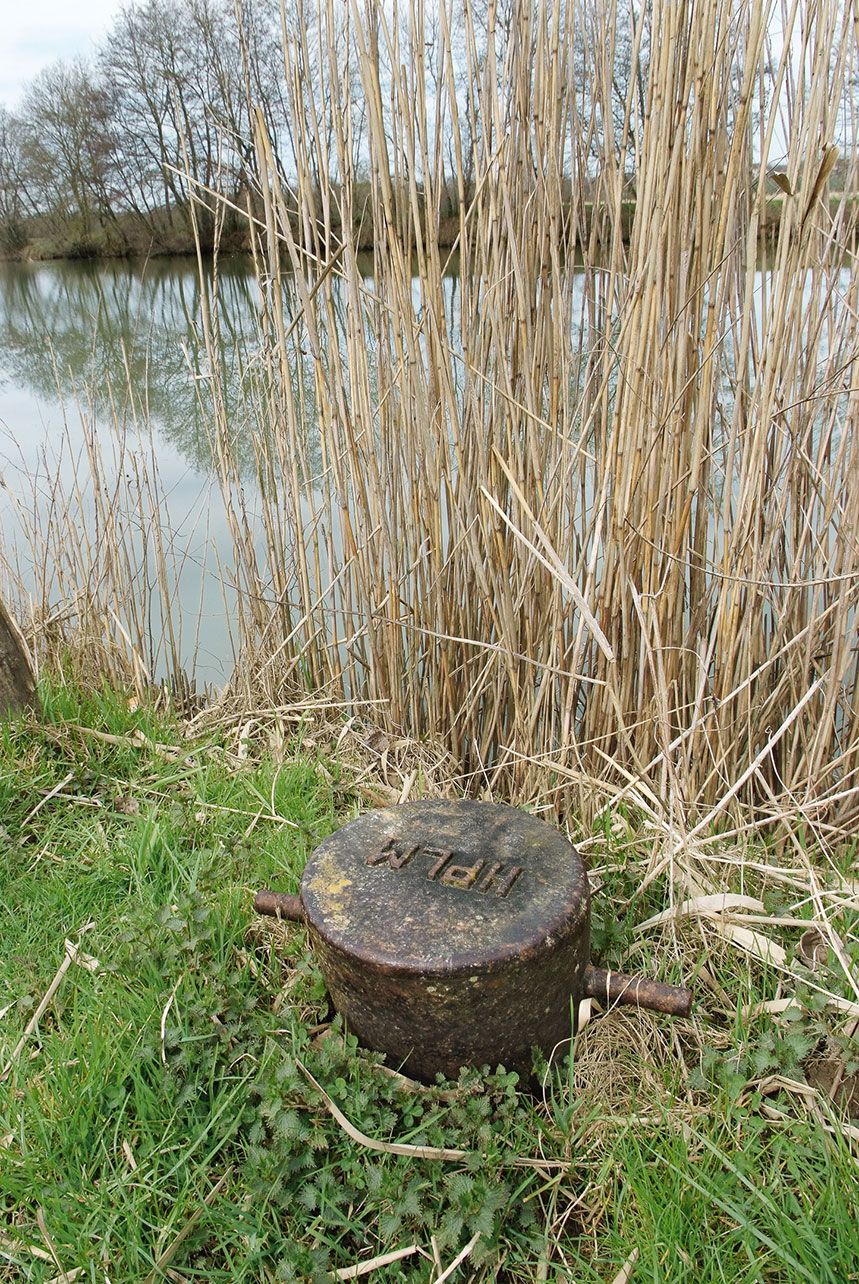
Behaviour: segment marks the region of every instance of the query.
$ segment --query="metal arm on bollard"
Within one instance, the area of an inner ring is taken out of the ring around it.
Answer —
[[[303,921],[304,915],[300,896],[280,893],[264,889],[256,894],[253,904],[254,911],[259,914],[295,921]]]
[[[616,1004],[629,1004],[675,1016],[689,1017],[694,996],[689,988],[662,983],[646,978],[598,968],[589,964],[584,971],[583,990],[585,995],[596,999],[607,1007]],[[297,922],[304,922],[304,912],[300,896],[280,893],[265,889],[255,895],[253,906],[256,913]]]
[[[691,989],[659,982],[646,978],[598,968],[588,965],[584,971],[583,988],[586,996],[595,998],[607,1007],[616,1003],[635,1005],[674,1016],[689,1017],[693,996]]]

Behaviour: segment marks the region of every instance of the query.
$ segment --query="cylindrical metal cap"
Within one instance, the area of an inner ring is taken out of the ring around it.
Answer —
[[[432,1078],[438,1070],[454,1077],[462,1064],[499,1064],[529,1070],[532,1044],[549,1051],[570,1033],[570,997],[581,995],[589,950],[589,893],[584,863],[563,834],[524,811],[496,804],[446,800],[418,802],[367,813],[327,838],[310,858],[303,877],[301,897],[305,916],[334,1003],[363,1043],[388,1053],[417,1077]]]

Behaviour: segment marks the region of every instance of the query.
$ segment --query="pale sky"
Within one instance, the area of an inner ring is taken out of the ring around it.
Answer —
[[[122,6],[122,0],[78,0],[77,4],[64,0],[0,0],[0,103],[14,112],[27,85],[42,68],[58,60],[90,55],[109,29],[114,16]]]

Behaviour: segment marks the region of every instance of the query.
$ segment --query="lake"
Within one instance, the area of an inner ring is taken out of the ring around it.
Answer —
[[[28,547],[23,530],[45,525],[45,516],[57,502],[56,483],[68,494],[84,476],[83,511],[91,515],[89,454],[100,451],[102,477],[120,476],[132,487],[156,478],[162,513],[168,518],[176,593],[168,622],[176,641],[169,655],[166,619],[147,619],[145,632],[156,641],[148,666],[161,678],[179,663],[202,684],[222,685],[236,660],[231,625],[236,597],[229,581],[234,545],[212,463],[210,389],[203,312],[217,297],[218,381],[251,513],[257,488],[251,435],[268,430],[254,418],[265,399],[259,397],[258,287],[250,260],[238,257],[202,266],[191,257],[137,261],[0,263],[0,551],[16,569],[17,582],[38,601],[43,600],[40,550]],[[74,573],[69,570],[63,583],[64,549],[52,560],[49,602],[74,598]],[[139,532],[132,536],[145,575],[154,555],[144,518],[138,515]],[[135,505],[116,500],[115,519],[126,523]],[[447,305],[456,311],[456,274],[447,277]],[[312,377],[303,401],[313,419]],[[361,272],[371,286],[371,259],[368,255]],[[313,424],[308,427],[308,441],[313,455]]]
[[[230,574],[235,545],[212,464],[210,383],[203,323],[204,310],[217,298],[217,349],[213,358],[224,375],[216,385],[242,469],[239,481],[252,520],[258,491],[252,437],[269,429],[255,418],[266,401],[259,396],[258,285],[249,259],[233,258],[198,268],[195,258],[133,262],[0,263],[0,551],[17,569],[18,583],[38,601],[73,600],[82,576],[64,565],[65,550],[29,548],[22,531],[40,526],[57,499],[56,482],[73,491],[76,475],[87,477],[81,510],[89,513],[87,487],[91,486],[88,455],[102,451],[101,476],[125,478],[126,493],[112,508],[141,559],[139,574],[154,582],[157,531],[146,529],[146,503],[135,507],[133,487],[157,483],[158,501],[171,547],[172,602],[168,611],[152,604],[152,592],[140,591],[147,605],[137,633],[153,640],[147,662],[154,678],[180,667],[203,684],[222,685],[236,660],[231,626],[236,602]],[[458,278],[453,271],[444,282],[450,334],[457,336]],[[311,457],[315,452],[312,376],[303,397]],[[573,291],[572,326],[581,326],[581,275]],[[368,258],[361,273],[372,289],[372,259]],[[139,530],[128,533],[128,520],[137,521]],[[50,584],[43,593],[48,564]]]
[[[115,447],[117,437],[150,456],[169,506],[171,524],[182,545],[182,564],[177,576],[177,621],[183,665],[204,683],[220,684],[228,676],[234,657],[218,557],[225,561],[232,542],[212,474],[212,459],[204,409],[207,360],[201,325],[204,295],[212,296],[214,265],[205,264],[202,281],[194,258],[131,262],[0,263],[0,528],[7,556],[17,561],[24,586],[35,589],[38,577],[31,554],[22,544],[20,509],[30,512],[51,505],[53,485],[58,478],[68,487],[73,482],[76,461],[84,458],[89,436]],[[257,287],[250,262],[236,259],[219,263],[217,280],[220,352],[230,417],[241,426],[242,385],[257,342]],[[155,667],[164,668],[164,656],[157,656]]]

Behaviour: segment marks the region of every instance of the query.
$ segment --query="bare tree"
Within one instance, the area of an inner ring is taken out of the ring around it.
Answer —
[[[21,169],[21,150],[20,123],[0,104],[0,247],[9,250],[18,249],[25,241],[23,222],[27,212],[25,192]]]
[[[124,159],[124,183],[126,196],[132,208],[152,219],[158,210],[169,227],[174,221],[176,211],[186,208],[188,193],[181,177],[183,166],[182,141],[190,122],[188,98],[193,91],[183,20],[186,4],[176,9],[157,0],[121,10],[108,37],[100,58],[101,71],[116,89],[117,127]]]
[[[83,250],[89,249],[95,233],[110,227],[115,233],[115,178],[117,155],[111,96],[107,87],[100,83],[83,61],[60,61],[40,72],[25,95],[20,122],[20,172],[32,206],[51,221],[57,231],[72,229],[77,246]],[[115,237],[109,248],[116,248]]]
[[[248,186],[254,155],[250,117],[250,97],[283,102],[275,69],[283,63],[271,51],[279,47],[279,26],[272,28],[273,7],[247,3],[236,10],[230,0],[148,0],[120,11],[99,58],[102,74],[115,90],[115,118],[123,156],[124,193],[127,204],[141,215],[151,229],[187,233],[189,203],[195,195],[204,202],[197,209],[198,227],[204,237],[212,231],[205,192],[215,189],[232,198]]]

